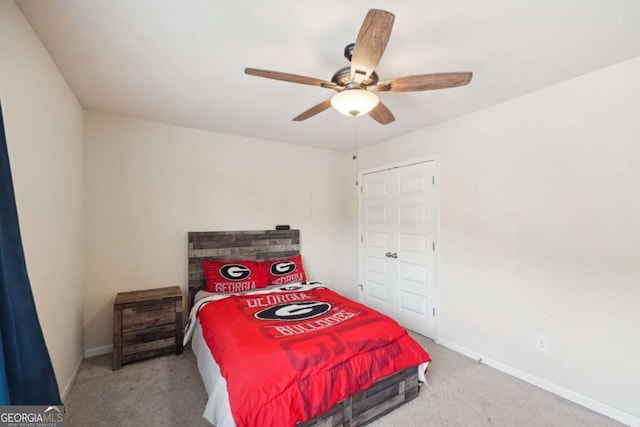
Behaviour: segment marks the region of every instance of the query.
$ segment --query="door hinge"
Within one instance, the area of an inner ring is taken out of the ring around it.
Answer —
[[[363,192],[363,188],[364,187],[360,186],[360,191],[361,195]]]
[[[434,318],[435,316],[435,307],[432,308],[432,314]]]
[[[363,237],[361,234],[360,239],[361,244],[363,241]]]
[[[435,176],[432,176],[432,185],[435,185]]]
[[[432,250],[435,251],[435,242],[432,242]]]
[[[359,287],[361,292],[363,291],[363,286],[364,285],[360,284],[357,286]]]

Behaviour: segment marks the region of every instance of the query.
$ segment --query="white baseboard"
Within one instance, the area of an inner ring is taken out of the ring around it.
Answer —
[[[84,357],[87,358],[93,357],[105,354],[111,353],[113,350],[113,345],[108,345],[106,346],[105,346],[90,348],[84,350]]]
[[[68,396],[78,375],[81,363],[84,358],[81,355],[67,384],[64,389],[61,396],[62,402],[64,403]]]
[[[640,427],[640,418],[583,395],[541,378],[489,357],[448,340],[438,339],[436,342],[441,345],[475,360],[481,359],[481,363],[485,364],[519,379],[566,399],[632,427]]]

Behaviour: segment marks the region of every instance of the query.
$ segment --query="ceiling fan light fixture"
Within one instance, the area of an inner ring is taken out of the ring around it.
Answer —
[[[331,99],[331,106],[341,113],[345,115],[356,117],[368,113],[379,104],[379,99],[377,95],[361,88],[351,88],[335,94]]]

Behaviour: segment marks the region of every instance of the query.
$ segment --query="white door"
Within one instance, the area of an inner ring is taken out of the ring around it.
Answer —
[[[361,195],[361,216],[360,221],[361,237],[360,266],[362,290],[361,297],[363,303],[392,317],[405,327],[426,336],[435,338],[435,276],[434,272],[435,228],[434,206],[435,202],[434,180],[434,161],[425,162],[364,174],[362,178]]]

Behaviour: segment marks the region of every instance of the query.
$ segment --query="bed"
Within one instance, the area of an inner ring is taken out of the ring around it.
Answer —
[[[285,356],[270,353],[268,340],[264,342],[264,351],[273,363],[264,363],[265,367],[251,374],[252,383],[242,383],[243,375],[233,374],[225,360],[231,360],[254,364],[252,357],[262,357],[259,351],[253,350],[242,353],[233,353],[236,348],[246,350],[249,343],[239,341],[241,334],[253,343],[261,338],[246,331],[244,323],[250,320],[228,315],[246,301],[265,301],[269,298],[281,302],[285,299],[310,298],[315,301],[332,301],[336,315],[332,319],[319,317],[314,327],[310,322],[304,324],[308,328],[329,325],[335,335],[339,329],[333,326],[348,318],[338,304],[346,304],[353,308],[352,312],[374,311],[336,294],[323,284],[291,284],[263,289],[250,289],[235,293],[231,296],[203,293],[205,278],[202,262],[214,260],[226,262],[240,259],[260,261],[285,259],[299,255],[299,230],[267,230],[261,231],[189,232],[188,237],[189,292],[188,298],[190,311],[199,313],[190,324],[191,345],[209,398],[202,417],[218,427],[228,427],[244,425],[296,425],[305,427],[316,426],[357,426],[366,424],[416,397],[430,358],[423,349],[415,350],[408,336],[398,336],[398,340],[410,345],[408,351],[390,351],[391,347],[370,348],[371,351],[395,353],[383,362],[349,362],[359,367],[353,368],[345,360],[328,369],[335,376],[322,381],[326,391],[321,391],[321,401],[316,390],[309,387],[308,396],[291,398],[290,413],[284,410],[280,395],[267,399],[272,408],[246,417],[239,408],[238,388],[242,389],[242,404],[254,398],[245,391],[270,383],[267,371],[278,372]],[[324,351],[340,344],[313,343],[323,332],[314,332],[294,340]],[[280,331],[287,336],[294,327],[290,323],[282,327],[264,326],[261,331]],[[368,378],[370,373],[353,370],[370,368],[385,374],[380,378]],[[353,376],[351,382],[367,386],[357,392],[343,379],[349,374]],[[341,326],[339,336],[348,336],[349,328]],[[315,362],[306,368],[322,370]],[[233,345],[217,340],[231,339]],[[296,390],[305,388],[296,384]],[[285,378],[287,384],[295,382]],[[250,317],[252,322],[258,313]],[[234,331],[229,326],[240,328]],[[376,312],[372,316],[383,316]],[[290,387],[282,389],[288,393]]]

